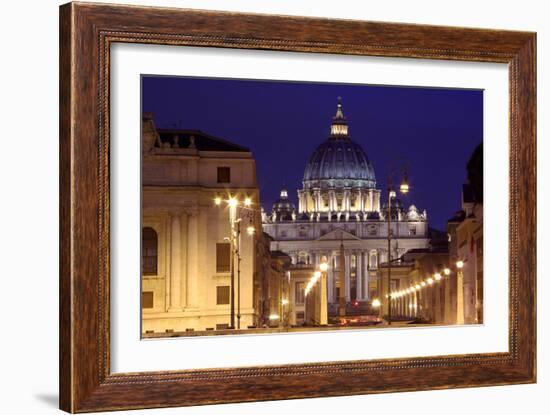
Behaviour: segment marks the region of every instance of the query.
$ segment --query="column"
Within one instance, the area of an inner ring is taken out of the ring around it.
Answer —
[[[327,272],[322,272],[320,283],[320,299],[319,322],[320,325],[328,325],[328,309],[327,286]]]
[[[363,252],[359,251],[356,255],[356,274],[357,296],[357,300],[362,300],[363,298],[363,269],[362,265],[363,259]]]
[[[316,210],[317,212],[321,211],[322,204],[321,201],[321,195],[320,190],[317,190],[316,193]]]
[[[369,277],[369,272],[368,265],[369,255],[370,255],[368,251],[362,253],[362,262],[363,276],[362,274],[363,280],[363,297],[366,301],[370,298]]]
[[[165,290],[165,304],[164,311],[168,312],[170,308],[171,298],[171,279],[170,275],[171,261],[171,216],[169,215],[165,222],[166,231],[165,242],[165,251],[166,267]]]
[[[187,266],[187,306],[191,308],[198,308],[199,300],[198,283],[199,261],[199,252],[198,239],[199,235],[198,226],[198,211],[189,212],[188,223],[187,254],[188,261]]]
[[[450,275],[445,277],[444,282],[444,318],[446,324],[452,324],[453,322],[452,314],[451,293],[451,282],[452,280]]]
[[[188,215],[185,211],[180,215],[181,221],[181,242],[182,244],[181,248],[182,258],[180,267],[181,271],[181,304],[182,308],[186,307],[187,303],[187,299],[186,295],[187,291],[187,264],[188,260],[187,255],[187,245],[188,223]]]
[[[457,276],[457,309],[456,324],[460,325],[464,324],[464,280],[463,273],[462,269],[458,269]]]
[[[370,211],[374,211],[374,193],[372,189],[369,192],[369,209]]]
[[[348,210],[348,194],[347,190],[344,190],[343,193],[342,207],[342,211],[344,211]]]
[[[346,253],[345,258],[345,297],[347,302],[351,301],[350,300],[350,278],[351,264],[350,255]]]
[[[329,267],[328,268],[328,300],[331,304],[335,302],[334,297],[334,282],[333,261],[333,255],[331,254],[327,257]]]
[[[433,286],[434,294],[434,322],[438,324],[442,323],[443,322],[441,309],[441,284],[436,282]]]
[[[178,312],[182,310],[181,299],[182,286],[181,269],[182,262],[181,237],[181,225],[180,218],[178,213],[173,213],[170,218],[171,233],[170,268],[170,305],[169,312]]]

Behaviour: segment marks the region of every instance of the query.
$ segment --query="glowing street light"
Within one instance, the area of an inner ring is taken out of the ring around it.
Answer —
[[[238,208],[246,210],[249,217],[254,214],[254,210],[250,208],[252,201],[250,197],[245,197],[243,201],[229,194],[227,199],[222,199],[221,195],[216,195],[213,200],[216,206],[220,206],[222,202],[226,203],[229,209],[230,237],[229,237],[231,257],[230,264],[230,327],[235,329],[235,305],[237,305],[237,329],[240,329],[240,322],[241,318],[240,309],[240,264],[241,260],[240,243],[240,236],[242,219]],[[251,218],[249,225],[246,229],[248,235],[253,236],[256,231]],[[235,282],[235,269],[236,267],[237,275],[237,285]],[[237,258],[237,266],[235,267],[234,259],[235,255]],[[237,288],[237,298],[235,298],[235,285]]]
[[[451,272],[452,271],[448,268],[445,268],[443,271],[446,276],[449,276]]]
[[[457,303],[457,309],[456,313],[457,319],[456,323],[460,325],[465,323],[464,322],[464,278],[462,270],[464,266],[464,261],[460,260],[456,261],[457,275],[457,295],[456,299]]]
[[[387,218],[387,251],[388,255],[387,262],[387,273],[386,292],[389,296],[391,285],[391,273],[392,269],[391,264],[392,260],[391,255],[392,250],[391,248],[392,230],[391,226],[392,218],[392,199],[396,199],[396,193],[392,184],[391,173],[388,178],[388,184],[387,189],[388,193],[387,210],[386,214]],[[404,170],[402,179],[398,190],[403,194],[407,194],[409,191],[408,179],[406,170]],[[392,307],[390,300],[387,305],[387,316],[388,324],[391,325]],[[380,309],[380,315],[382,316],[384,310]],[[379,297],[383,294],[379,288]]]
[[[372,306],[373,307],[378,308],[382,305],[381,304],[380,300],[376,299],[374,299],[371,304]]]
[[[232,197],[230,199],[229,198],[227,202],[230,208],[231,206],[232,208],[237,206],[238,204],[238,203],[237,199],[236,199]]]

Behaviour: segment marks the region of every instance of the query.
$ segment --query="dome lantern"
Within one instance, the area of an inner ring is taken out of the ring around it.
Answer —
[[[303,179],[304,188],[327,188],[342,187],[375,188],[376,184],[374,169],[362,147],[357,143],[351,140],[348,134],[348,125],[343,110],[341,98],[339,98],[336,113],[332,120],[330,137],[318,146],[310,157],[305,169]]]
[[[338,98],[337,110],[332,122],[330,134],[332,139],[344,138],[348,138],[348,125],[345,117],[343,113],[342,102],[341,96]]]
[[[300,214],[308,214],[310,220],[325,218],[329,220],[340,220],[340,214],[344,212],[346,220],[365,218],[366,212],[374,214],[380,211],[380,191],[376,187],[376,182],[374,169],[361,145],[351,139],[348,133],[348,124],[343,112],[343,106],[339,97],[336,112],[332,118],[330,134],[326,140],[320,143],[310,156],[305,168],[303,178],[303,188],[298,191]]]

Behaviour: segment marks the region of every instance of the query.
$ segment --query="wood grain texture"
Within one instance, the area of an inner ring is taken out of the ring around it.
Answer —
[[[60,407],[67,412],[78,412],[280,399],[464,387],[534,382],[536,370],[535,280],[536,260],[536,107],[536,37],[533,33],[385,23],[198,11],[159,8],[71,3],[60,8]],[[116,42],[275,50],[315,53],[325,53],[509,63],[510,72],[510,313],[509,352],[470,355],[321,363],[261,367],[119,374],[110,374],[109,335],[109,93],[110,45]]]

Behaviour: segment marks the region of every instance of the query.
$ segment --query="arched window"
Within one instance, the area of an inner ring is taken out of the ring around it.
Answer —
[[[156,231],[152,228],[146,227],[142,229],[142,275],[157,275],[158,251],[158,237]]]

